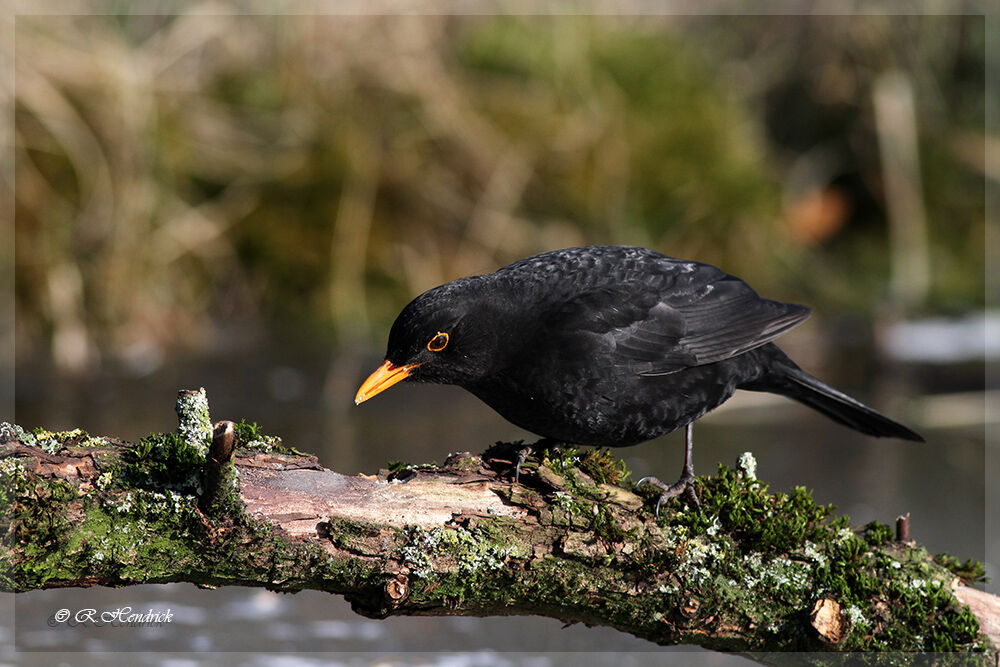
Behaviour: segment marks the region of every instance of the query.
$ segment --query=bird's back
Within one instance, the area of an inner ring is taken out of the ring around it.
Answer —
[[[738,357],[768,342],[809,315],[806,308],[760,298],[746,283],[710,265],[673,259],[647,249],[615,246],[564,249],[538,255],[504,267],[491,276],[513,310],[531,313],[531,322],[524,321],[504,332],[506,349],[517,350],[495,374],[467,388],[512,422],[547,437],[584,444],[626,445],[638,443],[680,427],[726,400],[739,382],[756,372],[752,360]]]
[[[625,283],[646,283],[651,290],[661,291],[673,288],[684,290],[686,286],[709,282],[727,274],[710,265],[692,261],[678,260],[646,248],[629,246],[589,246],[549,251],[517,261],[500,269],[493,274],[499,281],[518,287],[539,289],[539,294],[555,302],[587,290]]]

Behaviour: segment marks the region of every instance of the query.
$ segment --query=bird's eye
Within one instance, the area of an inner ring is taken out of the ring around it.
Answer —
[[[433,352],[437,352],[443,350],[448,345],[449,339],[449,334],[447,333],[438,332],[427,344],[427,349]]]

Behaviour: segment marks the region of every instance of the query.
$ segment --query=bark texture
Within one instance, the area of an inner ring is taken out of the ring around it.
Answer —
[[[13,592],[61,586],[123,585],[184,581],[206,586],[236,584],[288,591],[315,589],[345,595],[357,612],[374,618],[397,614],[539,614],[571,622],[611,626],[661,644],[688,643],[725,651],[923,651],[972,653],[994,665],[1000,610],[997,598],[960,584],[982,574],[976,563],[931,556],[914,544],[897,542],[888,526],[873,523],[856,530],[804,490],[772,495],[756,477],[752,456],[697,482],[703,511],[668,503],[657,521],[652,510],[656,498],[634,494],[622,462],[603,452],[567,450],[528,460],[518,484],[511,481],[518,446],[495,446],[480,456],[453,454],[443,465],[405,466],[373,476],[346,476],[322,467],[315,457],[290,449],[246,423],[220,422],[212,433],[204,391],[179,394],[179,431],[128,443],[75,431],[29,433],[11,424],[0,426],[1,528],[6,536],[2,587]]]

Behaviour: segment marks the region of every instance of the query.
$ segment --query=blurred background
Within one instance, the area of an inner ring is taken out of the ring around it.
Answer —
[[[914,537],[932,550],[985,559],[985,434],[994,387],[984,386],[984,369],[994,369],[999,351],[984,333],[996,316],[985,309],[985,187],[1000,177],[986,158],[986,94],[986,24],[982,16],[256,16],[235,14],[228,4],[193,2],[161,15],[19,16],[14,20],[13,169],[16,368],[13,417],[25,427],[74,428],[131,439],[174,428],[172,402],[179,388],[206,386],[216,419],[246,417],[343,473],[373,472],[390,460],[441,461],[452,450],[480,451],[498,439],[531,438],[455,387],[400,387],[356,409],[352,400],[358,384],[381,360],[389,324],[410,298],[438,284],[556,247],[609,243],[647,246],[673,256],[709,262],[743,278],[767,297],[810,305],[813,319],[781,339],[781,346],[807,370],[922,432],[927,445],[868,439],[776,396],[739,396],[703,421],[696,456],[702,475],[752,449],[760,462],[760,476],[779,491],[803,484],[862,523],[911,511]],[[353,616],[341,599],[309,592],[292,596],[231,589],[207,592],[182,584],[117,590],[47,591],[18,596],[17,647],[22,650],[233,651],[361,651],[458,650],[490,666],[512,645],[558,665],[555,651],[616,650],[616,658],[661,649],[623,634],[534,618],[366,620]],[[171,605],[180,621],[160,634],[49,628],[44,622],[58,607]],[[672,474],[681,464],[681,435],[621,451],[636,474]],[[698,664],[742,661],[705,653],[684,654]]]

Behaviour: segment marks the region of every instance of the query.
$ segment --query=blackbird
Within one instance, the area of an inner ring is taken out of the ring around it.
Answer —
[[[599,246],[555,250],[523,259],[489,274],[463,278],[429,290],[406,305],[390,329],[385,362],[361,385],[355,400],[358,404],[403,380],[457,385],[471,392],[515,425],[555,442],[618,447],[638,444],[686,426],[687,433],[685,457],[681,479],[669,486],[652,477],[640,480],[663,490],[656,506],[683,493],[697,506],[692,458],[693,422],[731,397],[736,389],[769,392],[792,398],[847,426],[868,435],[922,441],[922,436],[803,372],[771,341],[809,316],[809,308],[762,298],[747,283],[708,264],[675,259],[641,247]],[[518,458],[517,473],[529,449]]]

